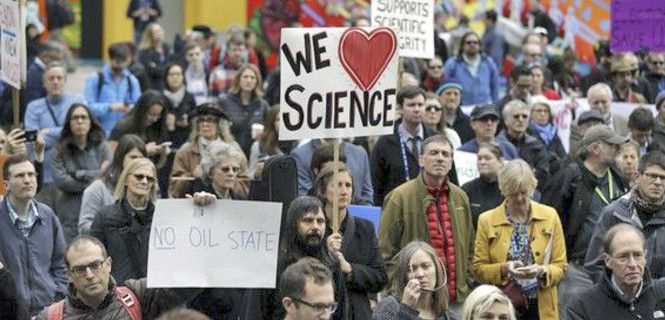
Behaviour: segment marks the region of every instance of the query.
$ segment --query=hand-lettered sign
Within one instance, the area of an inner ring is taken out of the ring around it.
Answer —
[[[612,52],[631,51],[635,51],[645,49],[652,51],[665,51],[665,15],[665,1],[661,0],[613,0],[611,4],[611,21],[610,44]]]
[[[213,204],[203,207],[195,206],[190,199],[163,199],[156,202],[154,218],[152,222],[149,249],[147,278],[149,287],[222,287],[275,288],[282,203],[246,201],[218,200]]]
[[[454,153],[454,160],[458,181],[460,186],[474,179],[479,177],[479,172],[477,166],[477,154],[456,150]]]
[[[434,57],[434,0],[373,0],[371,3],[371,25],[377,27],[381,26],[393,28],[397,33],[399,41],[399,55],[405,57],[427,58],[429,59]]]
[[[2,28],[0,39],[1,46],[0,50],[1,70],[1,78],[16,89],[20,89],[22,66],[22,59],[24,62],[25,47],[24,36],[21,17],[18,2],[13,0],[2,0],[0,3],[0,24]]]
[[[388,28],[286,28],[282,30],[281,59],[281,98],[279,140],[295,140],[309,138],[334,138],[391,134],[395,115],[396,90],[398,69],[397,42],[394,32]]]

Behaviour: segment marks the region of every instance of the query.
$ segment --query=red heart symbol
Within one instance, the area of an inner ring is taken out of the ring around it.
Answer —
[[[364,91],[370,90],[375,84],[387,66],[394,54],[396,49],[396,37],[391,28],[379,28],[375,29],[369,34],[364,30],[360,28],[349,28],[343,34],[340,40],[339,47],[339,57],[342,65],[353,81]]]

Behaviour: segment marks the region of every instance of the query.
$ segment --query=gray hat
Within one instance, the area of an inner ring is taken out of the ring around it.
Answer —
[[[578,125],[582,125],[587,122],[596,121],[601,123],[605,123],[605,119],[599,111],[595,109],[590,109],[580,114],[579,119],[578,117],[577,123]]]
[[[608,125],[596,125],[588,129],[581,141],[581,145],[587,146],[593,143],[602,141],[611,144],[620,145],[628,141],[630,138],[622,136],[613,131]]]
[[[473,110],[470,115],[470,117],[472,121],[481,119],[490,116],[492,116],[498,120],[500,117],[496,106],[488,103],[489,104],[481,104],[476,106]]]

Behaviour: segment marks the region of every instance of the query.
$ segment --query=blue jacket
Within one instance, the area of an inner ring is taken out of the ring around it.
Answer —
[[[123,69],[120,80],[117,84],[113,79],[109,64],[106,64],[101,71],[104,79],[101,90],[97,91],[99,78],[97,73],[94,74],[87,78],[85,89],[85,99],[89,104],[90,109],[93,116],[98,119],[107,137],[109,136],[116,123],[126,115],[111,110],[111,104],[118,103],[135,104],[141,94],[140,86],[136,77],[130,73],[128,69]]]
[[[52,109],[58,123],[55,122],[47,106],[45,98],[38,99],[33,101],[28,104],[25,115],[24,124],[25,130],[41,130],[47,128],[49,129],[44,137],[45,143],[45,152],[44,165],[41,173],[42,177],[42,183],[53,183],[51,160],[52,158],[52,149],[60,137],[67,113],[73,103],[84,103],[83,96],[76,94],[65,93],[60,100],[55,100],[49,99],[49,103]]]
[[[461,105],[474,105],[482,103],[488,103],[498,99],[499,92],[499,86],[498,82],[499,76],[499,72],[495,63],[489,58],[483,55],[480,61],[477,72],[475,77],[469,72],[467,64],[461,56],[455,56],[448,59],[444,66],[444,72],[447,79],[456,79],[462,86]]]
[[[65,264],[65,242],[62,228],[58,219],[49,207],[35,201],[35,205],[39,215],[29,235],[25,237],[12,222],[8,210],[8,202],[6,197],[0,205],[0,252],[0,258],[10,272],[16,285],[18,302],[21,315],[18,319],[28,319],[55,301],[65,297],[67,292],[67,278]]]

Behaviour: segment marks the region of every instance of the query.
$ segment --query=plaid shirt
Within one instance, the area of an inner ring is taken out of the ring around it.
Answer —
[[[15,211],[10,202],[9,197],[7,200],[8,213],[12,222],[24,236],[28,236],[39,215],[37,210],[33,201],[30,201],[27,212],[27,214],[25,218],[20,217]]]

